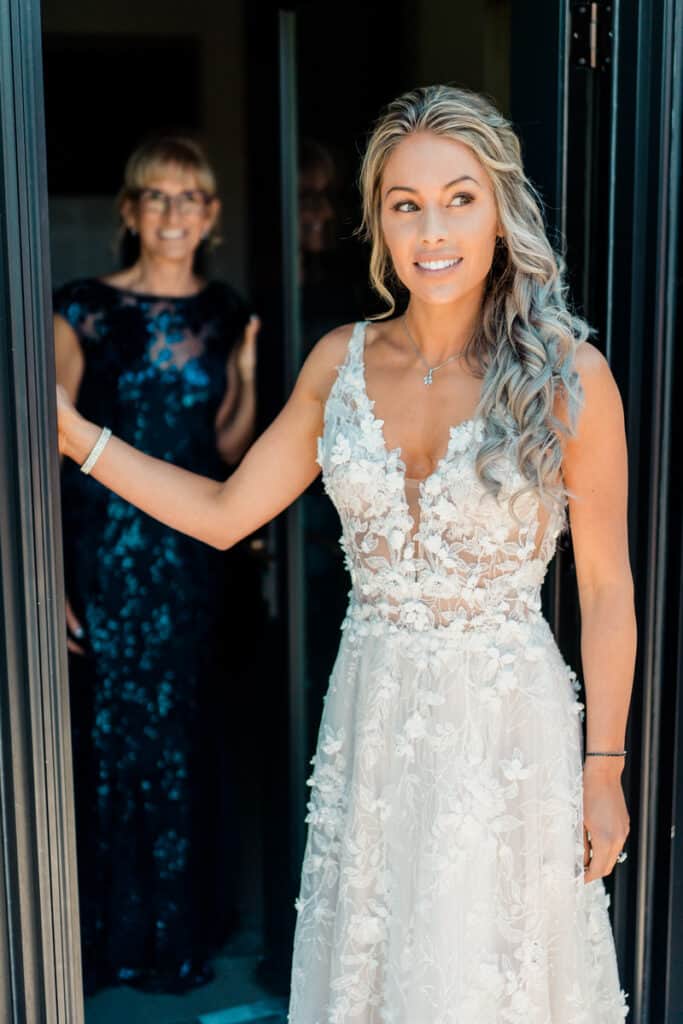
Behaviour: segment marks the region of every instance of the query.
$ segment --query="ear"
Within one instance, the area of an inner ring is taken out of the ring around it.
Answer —
[[[137,232],[138,228],[138,214],[137,207],[132,199],[128,198],[122,202],[120,209],[120,216],[127,229],[133,232]]]
[[[221,211],[221,202],[216,196],[207,204],[205,216],[205,230],[208,234],[213,228],[217,221]]]

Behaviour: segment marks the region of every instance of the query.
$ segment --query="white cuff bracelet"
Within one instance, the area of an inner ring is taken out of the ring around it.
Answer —
[[[95,465],[111,436],[112,432],[108,427],[103,427],[101,432],[93,448],[80,468],[82,473],[89,474]]]

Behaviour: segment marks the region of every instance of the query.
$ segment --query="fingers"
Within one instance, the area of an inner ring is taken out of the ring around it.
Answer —
[[[65,607],[67,628],[78,638],[82,638],[84,635],[83,627],[73,611],[68,597],[65,602]]]
[[[588,830],[584,828],[584,879],[586,883],[609,875],[617,862],[617,857],[623,849],[628,834],[628,830],[620,837],[609,837],[593,834]]]
[[[261,321],[256,315],[252,315],[244,331],[241,347],[241,352],[252,349],[256,346],[257,337],[261,327]]]
[[[256,314],[252,314],[245,329],[244,341],[254,341],[261,327],[261,323],[260,319]]]
[[[67,647],[70,652],[85,655],[85,649],[76,642],[84,637],[85,632],[80,622],[76,616],[67,597],[65,604],[65,613],[67,628]]]
[[[245,329],[242,341],[237,354],[237,365],[240,376],[243,380],[248,379],[253,379],[256,364],[257,336],[261,326],[260,320],[256,315],[252,315]]]
[[[586,870],[589,866],[592,855],[591,845],[589,835],[585,827],[584,826],[583,835],[583,843],[584,847],[583,864]]]

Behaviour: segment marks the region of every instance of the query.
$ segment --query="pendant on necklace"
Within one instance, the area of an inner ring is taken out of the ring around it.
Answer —
[[[424,376],[423,380],[426,385],[431,385],[433,381],[432,378],[432,374],[433,372],[431,367],[428,371],[428,373]]]

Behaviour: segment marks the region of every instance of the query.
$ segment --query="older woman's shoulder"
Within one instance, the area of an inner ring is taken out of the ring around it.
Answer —
[[[87,278],[83,277],[66,282],[54,289],[52,298],[53,312],[64,319],[75,329],[91,314],[100,312],[105,308],[110,297],[105,290],[103,284],[98,278],[92,277]]]
[[[53,301],[57,303],[60,299],[78,297],[83,299],[92,296],[98,292],[101,283],[98,278],[92,277],[80,277],[60,284],[53,289]]]
[[[241,315],[247,315],[247,320],[251,309],[248,300],[234,287],[226,281],[221,279],[211,279],[198,294],[210,301],[222,307],[227,311],[237,312]]]

